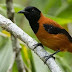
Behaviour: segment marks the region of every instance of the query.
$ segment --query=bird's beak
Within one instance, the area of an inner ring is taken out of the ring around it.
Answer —
[[[22,10],[17,13],[26,13],[24,12],[26,11]]]
[[[30,13],[27,11],[22,10],[17,13],[28,14]]]

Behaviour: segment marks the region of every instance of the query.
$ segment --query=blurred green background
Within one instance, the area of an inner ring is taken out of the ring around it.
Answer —
[[[28,34],[33,38],[35,39],[39,42],[38,40],[31,29],[27,20],[24,16],[25,15],[21,15],[17,13],[19,11],[23,9],[27,6],[34,6],[40,9],[44,15],[54,20],[61,25],[68,31],[71,32],[72,30],[71,28],[72,24],[71,26],[72,20],[72,0],[13,0],[14,7],[15,11],[15,23]],[[0,32],[5,34],[7,37],[0,35],[0,72],[7,72],[7,70],[11,62],[12,52],[13,54],[11,42],[11,37],[9,33],[1,28],[0,27]],[[28,72],[50,72],[47,66],[40,60],[38,56],[23,44],[21,42],[22,51],[21,49],[21,54],[24,62],[27,68],[28,68]],[[67,52],[61,52],[55,55],[56,58],[56,61],[63,71],[64,72],[72,72],[72,54]],[[5,5],[6,1],[4,0],[0,0],[0,14],[5,15],[3,16],[7,17],[6,7],[6,3]],[[16,61],[13,66],[12,72],[18,72],[18,69],[17,68]],[[53,53],[54,51],[50,49],[45,47],[45,48],[48,52]]]

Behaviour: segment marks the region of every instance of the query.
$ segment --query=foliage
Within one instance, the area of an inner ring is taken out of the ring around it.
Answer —
[[[28,26],[28,21],[24,18],[25,17],[18,14],[16,13],[20,10],[24,9],[26,5],[27,6],[29,5],[34,6],[38,8],[42,11],[44,15],[54,20],[61,25],[65,27],[66,27],[68,23],[72,23],[72,0],[30,0],[30,2],[27,0],[14,0],[15,17],[16,23],[19,27],[20,27],[27,33],[38,41],[36,37],[32,31],[29,25]],[[22,48],[21,53],[23,60],[25,64],[28,69],[28,72],[49,72],[49,71],[46,65],[44,65],[44,63],[30,50],[23,44],[21,42],[21,46]],[[10,63],[12,55],[12,49],[10,37],[10,34],[0,28],[0,31],[8,36],[7,37],[7,38],[0,36],[0,63],[1,67],[0,68],[0,72],[6,72]],[[55,55],[56,57],[57,64],[58,62],[61,68],[62,68],[63,72],[72,72],[72,57],[71,59],[72,54],[71,54],[67,52],[64,53],[60,52],[59,54]],[[6,9],[5,0],[1,0],[0,8],[0,12],[2,15],[7,16]],[[13,72],[18,72],[16,64],[16,63],[15,61],[13,68]],[[47,51],[52,53],[55,52],[49,49],[45,48]]]

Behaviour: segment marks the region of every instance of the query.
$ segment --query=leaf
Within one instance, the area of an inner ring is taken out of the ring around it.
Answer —
[[[17,4],[13,4],[14,6],[14,8],[15,12],[19,12],[18,11],[23,9],[25,7],[21,7],[23,6]],[[6,4],[0,4],[0,7],[4,10],[6,10]]]
[[[4,39],[6,40],[4,45],[0,47],[0,72],[6,72],[10,64],[10,62],[12,54],[12,49],[11,42],[9,38]]]
[[[11,34],[5,30],[2,30],[2,33],[6,34],[8,37],[11,37]]]
[[[29,52],[28,54],[27,47],[22,44],[21,43],[22,48],[21,52],[23,60],[27,67],[29,72],[30,72],[31,68],[31,65],[30,60],[28,56]]]
[[[71,68],[67,61],[64,57],[61,57],[57,55],[56,57],[58,62],[61,67],[63,71],[64,72],[72,72]],[[67,56],[67,53],[66,54]]]
[[[16,4],[14,4],[14,8],[15,12],[17,12],[24,9],[25,8],[20,5]]]
[[[55,14],[57,9],[61,6],[61,0],[47,0],[47,2],[45,4],[44,13],[48,14],[47,13],[50,15],[51,15]]]
[[[17,66],[15,61],[12,69],[12,72],[18,72]]]
[[[65,1],[63,4],[64,5],[62,5],[58,8],[54,14],[54,16],[57,16],[58,15],[68,7],[68,5]]]
[[[6,10],[1,7],[0,8],[0,13],[6,16]]]
[[[57,17],[68,19],[71,19],[72,21],[72,5],[69,5],[66,9],[61,12]]]

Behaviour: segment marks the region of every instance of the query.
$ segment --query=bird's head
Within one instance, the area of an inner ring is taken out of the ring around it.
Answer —
[[[38,21],[40,17],[41,11],[35,7],[30,6],[28,7],[27,7],[23,10],[22,10],[17,13],[21,13],[25,15],[25,17],[30,21],[28,22],[32,21],[37,22]]]

